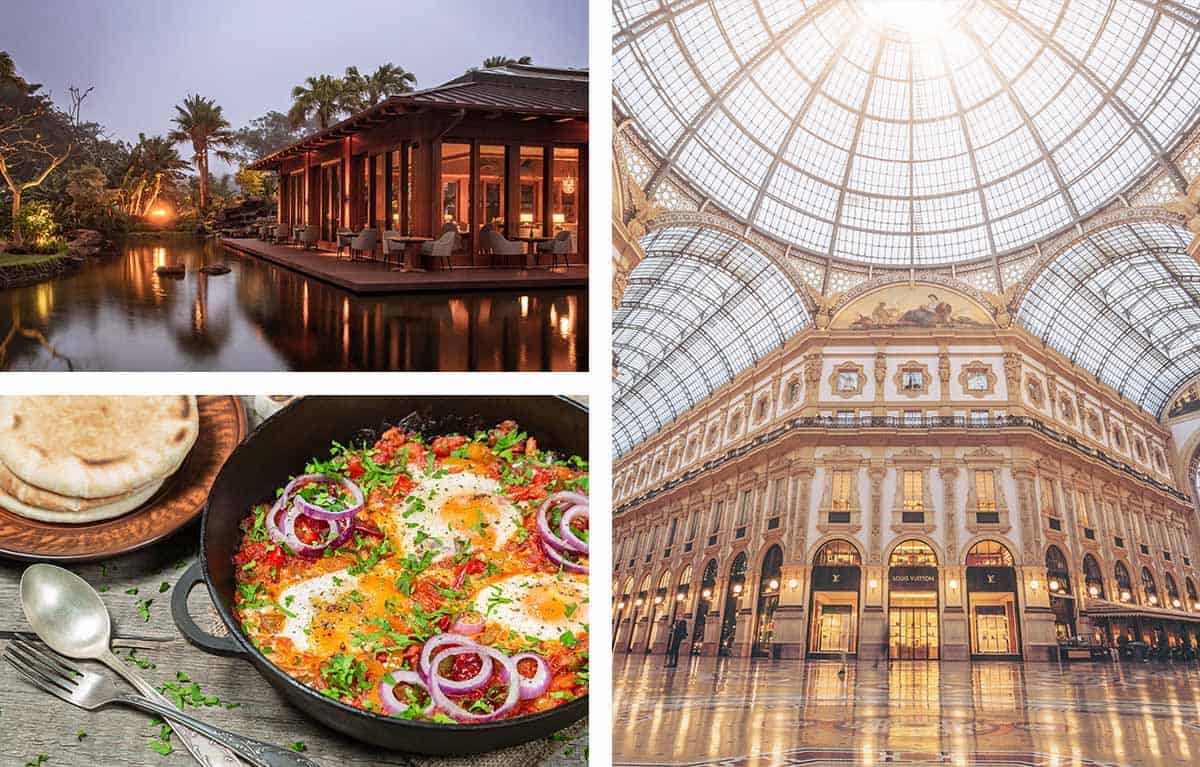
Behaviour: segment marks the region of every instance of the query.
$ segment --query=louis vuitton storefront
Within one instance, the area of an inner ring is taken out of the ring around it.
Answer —
[[[858,655],[858,629],[860,606],[861,558],[856,548],[848,541],[836,540],[826,543],[818,552],[813,562],[810,607],[810,625],[808,641],[808,656],[814,658],[826,658]]]
[[[889,562],[888,578],[888,657],[893,660],[935,660],[939,658],[940,639],[938,597],[938,571],[936,555],[928,545],[918,540],[910,540],[901,543],[894,549]]]
[[[1017,596],[1017,579],[1012,554],[1000,543],[984,540],[972,547],[966,558],[966,576],[970,646],[972,658],[1021,658],[1021,652]]]

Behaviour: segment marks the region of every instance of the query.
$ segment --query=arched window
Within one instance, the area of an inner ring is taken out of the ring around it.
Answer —
[[[967,554],[965,564],[969,567],[1012,567],[1014,562],[1013,558],[1008,548],[998,542],[990,540],[983,540],[974,545]]]
[[[1106,598],[1102,572],[1097,560],[1090,554],[1086,554],[1083,560],[1083,570],[1087,589],[1090,596],[1101,599]]]
[[[779,588],[779,579],[781,575],[783,556],[781,547],[777,544],[770,547],[764,556],[761,571],[761,582],[760,587],[763,592],[777,592]]]
[[[937,567],[937,557],[933,550],[925,542],[918,540],[907,540],[897,545],[891,554],[889,561],[889,567],[906,566],[924,566]]]
[[[1182,605],[1179,595],[1177,584],[1173,577],[1169,572],[1164,575],[1164,585],[1169,603],[1171,607],[1178,608]]]
[[[1114,569],[1114,574],[1121,602],[1131,602],[1133,598],[1133,591],[1130,574],[1125,566],[1122,562],[1117,562]]]
[[[840,539],[827,542],[818,551],[814,559],[814,566],[852,566],[861,564],[861,558],[857,549],[848,541]]]
[[[1048,587],[1052,595],[1063,596],[1071,593],[1069,567],[1066,559],[1061,550],[1056,545],[1050,545],[1046,553],[1046,564],[1048,580]]]
[[[1154,577],[1149,568],[1143,567],[1141,573],[1141,578],[1144,592],[1148,603],[1152,605],[1158,604],[1157,587]]]
[[[1200,598],[1198,598],[1196,588],[1191,578],[1185,578],[1185,588],[1189,604],[1188,607],[1194,610],[1200,610]]]

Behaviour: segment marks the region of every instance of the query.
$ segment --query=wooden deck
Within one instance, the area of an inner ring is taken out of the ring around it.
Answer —
[[[307,250],[292,246],[270,244],[256,239],[222,238],[221,243],[229,249],[257,257],[356,293],[369,294],[418,292],[457,292],[467,290],[516,290],[540,288],[579,288],[587,286],[588,270],[586,265],[551,268],[507,268],[457,267],[451,270],[433,270],[399,271],[397,267],[379,262],[350,261],[329,251]]]

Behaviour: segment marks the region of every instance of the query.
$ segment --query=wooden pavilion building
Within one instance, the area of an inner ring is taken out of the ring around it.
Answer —
[[[553,238],[563,230],[574,233],[571,264],[587,263],[588,75],[587,70],[512,65],[498,68],[474,70],[442,85],[393,97],[251,164],[248,168],[279,173],[278,222],[293,225],[318,225],[320,247],[336,248],[338,229],[377,228],[381,244],[385,231],[436,239],[450,222],[458,226],[460,246],[451,257],[454,265],[473,265],[486,256],[487,244],[479,233],[488,224],[509,239]]]

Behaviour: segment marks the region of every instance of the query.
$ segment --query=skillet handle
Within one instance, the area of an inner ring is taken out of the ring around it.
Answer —
[[[187,569],[173,588],[171,598],[171,613],[177,627],[188,641],[208,653],[225,656],[235,656],[246,657],[245,653],[232,636],[220,637],[214,636],[199,627],[188,611],[188,598],[191,591],[204,580],[201,561],[197,560]]]

